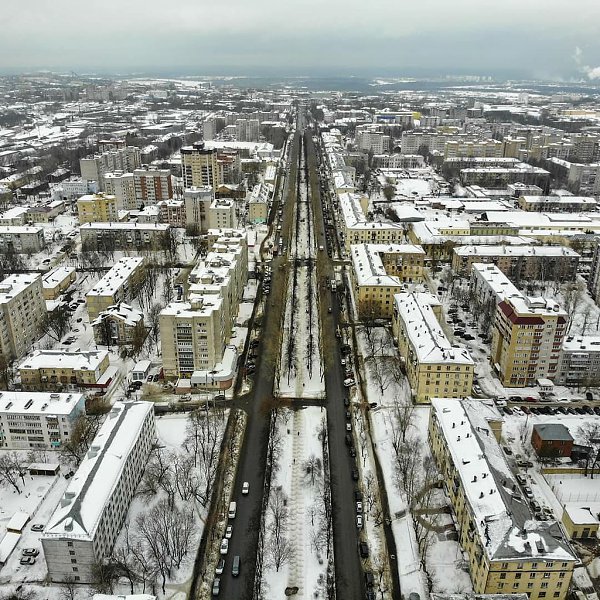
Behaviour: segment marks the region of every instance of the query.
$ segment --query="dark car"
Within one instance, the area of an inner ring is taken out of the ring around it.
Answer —
[[[375,583],[375,579],[373,573],[369,571],[366,571],[364,575],[365,579],[365,583],[368,589],[373,587]]]
[[[350,402],[348,397],[344,397],[344,405],[345,407],[349,407],[350,406]]]
[[[352,438],[351,434],[347,433],[345,436],[345,443],[347,446],[351,446],[352,444]]]
[[[365,559],[368,558],[369,554],[369,550],[368,545],[366,542],[360,542],[359,545],[359,551],[361,558]]]
[[[356,502],[362,502],[363,500],[363,496],[361,491],[357,489],[357,490],[354,491],[354,498]]]
[[[359,477],[359,473],[357,469],[353,469],[352,472],[352,478],[354,481],[358,481]]]

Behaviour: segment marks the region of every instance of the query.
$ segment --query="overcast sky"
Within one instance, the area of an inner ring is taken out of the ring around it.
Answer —
[[[538,78],[553,78],[600,75],[600,0],[360,0],[35,0],[3,0],[11,6],[3,9],[0,39],[0,72],[46,68],[87,72],[94,70],[124,73],[136,70],[151,73],[256,73],[262,71],[279,74],[411,74],[419,70],[433,72],[515,73]]]

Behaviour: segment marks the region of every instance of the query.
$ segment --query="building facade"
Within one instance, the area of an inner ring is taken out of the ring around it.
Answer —
[[[213,148],[211,149],[206,148],[204,143],[200,142],[191,146],[181,148],[181,159],[184,188],[209,186],[214,188],[222,182],[219,166],[217,160],[217,150]]]
[[[77,200],[77,209],[80,224],[95,222],[114,222],[118,221],[118,211],[117,200],[115,196],[102,193],[97,194],[83,196]]]
[[[171,241],[170,225],[161,223],[116,222],[118,223],[103,222],[101,223],[85,223],[80,228],[82,247],[89,250],[121,250],[142,249],[163,250],[169,248]]]

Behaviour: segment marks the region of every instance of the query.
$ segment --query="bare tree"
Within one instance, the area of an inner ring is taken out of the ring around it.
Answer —
[[[91,444],[101,424],[101,415],[87,415],[83,413],[76,418],[69,438],[61,447],[62,453],[68,458],[79,464],[85,455]]]
[[[75,600],[76,596],[76,592],[77,588],[74,577],[68,574],[63,581],[60,586],[60,591],[59,596],[61,600]]]
[[[21,484],[24,485],[24,478],[26,471],[22,466],[16,451],[4,454],[0,454],[0,483],[4,482],[10,486],[19,494],[21,494],[21,489],[19,486],[19,480],[21,480]]]
[[[303,468],[305,475],[305,480],[312,486],[314,486],[316,482],[321,480],[322,474],[322,464],[321,459],[313,454],[311,454],[303,464]]]

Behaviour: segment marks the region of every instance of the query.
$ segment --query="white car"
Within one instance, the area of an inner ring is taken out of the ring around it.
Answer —
[[[228,551],[229,544],[229,540],[227,538],[223,538],[220,547],[220,554],[222,555],[226,555]]]
[[[356,518],[356,523],[357,529],[362,529],[363,527],[363,516],[361,515],[357,515]]]
[[[230,525],[227,525],[225,532],[225,538],[227,539],[231,539],[233,530],[233,525],[229,524]]]
[[[355,385],[355,380],[352,378],[348,378],[344,380],[343,385],[346,387],[351,387]]]
[[[246,481],[244,481],[242,487],[242,494],[244,495],[248,495],[249,491],[249,483]]]

